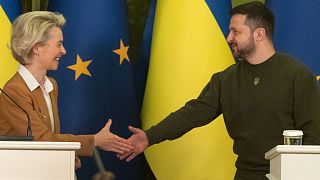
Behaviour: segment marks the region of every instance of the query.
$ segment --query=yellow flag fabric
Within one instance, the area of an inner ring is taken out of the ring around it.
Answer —
[[[13,58],[9,48],[10,37],[10,33],[11,23],[3,9],[1,5],[0,6],[0,27],[1,31],[0,36],[0,81],[0,87],[4,87],[3,86],[13,75],[16,72],[18,64]]]
[[[159,0],[157,3],[152,43],[151,56],[147,82],[142,111],[142,121],[143,129],[147,129],[159,122],[169,114],[182,106],[189,100],[197,97],[200,93],[202,89],[209,81],[213,73],[218,72],[223,70],[234,62],[233,56],[221,31],[213,15],[204,0]],[[221,115],[214,121],[206,126],[194,129],[177,140],[167,141],[150,147],[145,153],[148,162],[157,179],[162,180],[211,179],[224,180],[233,179],[235,171],[234,165],[236,157],[232,151],[232,140],[228,135]]]

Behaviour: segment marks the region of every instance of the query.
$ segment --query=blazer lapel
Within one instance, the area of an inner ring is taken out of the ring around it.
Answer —
[[[38,86],[32,93],[34,96],[38,104],[39,109],[35,109],[40,113],[41,118],[49,129],[51,132],[52,130],[51,123],[49,114],[46,102],[44,98],[44,96],[42,90]]]
[[[54,120],[54,132],[56,133],[60,133],[60,122],[58,113],[57,102],[56,96],[54,94],[54,90],[49,93],[52,105],[52,108]]]

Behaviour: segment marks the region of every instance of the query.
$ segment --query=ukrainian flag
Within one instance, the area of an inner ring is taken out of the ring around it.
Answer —
[[[20,7],[19,5],[20,1],[18,0],[0,0],[0,29],[1,27],[0,39],[0,87],[4,87],[3,86],[13,75],[16,72],[18,63],[14,60],[10,51],[9,46],[10,39],[11,23],[20,13]]]
[[[151,50],[151,57],[147,82],[142,111],[142,117],[143,129],[147,129],[159,122],[171,112],[176,110],[189,100],[198,96],[205,85],[206,85],[213,73],[221,71],[232,64],[234,60],[223,34],[215,18],[214,13],[210,9],[214,10],[216,8],[209,7],[205,0],[162,0],[157,2]],[[186,179],[232,179],[234,175],[235,171],[234,163],[236,158],[232,151],[232,141],[228,135],[221,115],[213,122],[206,126],[195,129],[176,140],[172,141],[167,141],[149,148],[145,153],[149,164],[156,177],[160,180],[165,179],[185,180]],[[226,1],[214,1],[211,5],[226,3],[231,3]]]

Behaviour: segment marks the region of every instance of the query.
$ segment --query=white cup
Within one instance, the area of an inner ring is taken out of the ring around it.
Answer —
[[[303,131],[299,130],[285,130],[283,131],[284,141],[284,145],[302,145],[302,143]]]

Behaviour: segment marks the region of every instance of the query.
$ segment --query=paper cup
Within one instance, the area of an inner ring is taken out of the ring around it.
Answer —
[[[284,145],[302,145],[302,143],[303,131],[299,130],[285,130],[283,131],[284,141]]]

